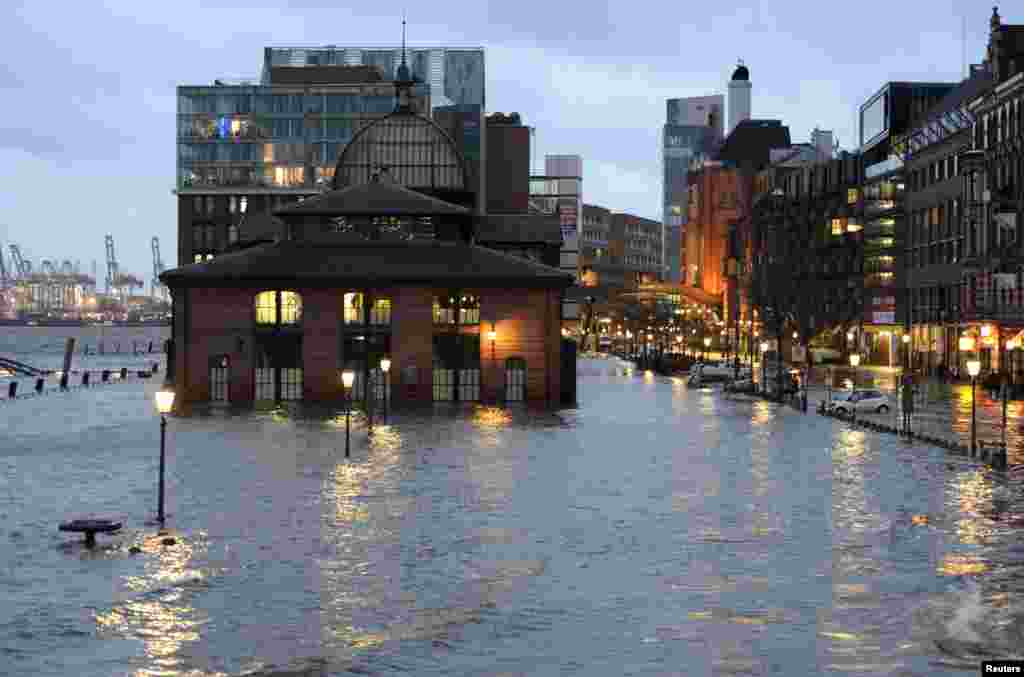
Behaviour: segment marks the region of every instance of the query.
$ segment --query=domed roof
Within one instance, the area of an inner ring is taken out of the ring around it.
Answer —
[[[382,169],[386,169],[390,180],[399,185],[414,189],[428,189],[452,191],[464,191],[467,185],[465,161],[449,135],[432,120],[408,111],[399,110],[363,127],[344,148],[337,161],[333,183],[334,189],[371,183]]]
[[[745,65],[741,61],[738,65],[733,74],[731,80],[734,81],[749,81],[749,71]]]

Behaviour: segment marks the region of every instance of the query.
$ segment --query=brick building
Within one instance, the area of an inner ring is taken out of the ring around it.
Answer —
[[[397,110],[360,131],[343,151],[334,170],[334,189],[277,210],[268,222],[276,237],[241,245],[234,251],[162,274],[173,298],[174,383],[183,401],[333,400],[341,397],[340,369],[353,369],[357,375],[353,397],[401,402],[527,400],[553,405],[559,402],[563,385],[560,328],[562,294],[573,278],[550,266],[477,244],[476,234],[483,223],[474,212],[476,192],[467,188],[466,163],[449,136],[438,126],[413,110],[408,100],[411,84],[399,69]],[[387,375],[379,367],[383,356],[394,365]]]

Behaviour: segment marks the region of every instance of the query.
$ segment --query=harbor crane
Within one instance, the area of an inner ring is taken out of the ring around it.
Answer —
[[[159,241],[158,237],[154,236],[151,241],[151,245],[153,260],[153,276],[151,282],[151,295],[156,300],[164,300],[165,296],[165,289],[159,279],[160,274],[164,271],[164,265],[160,256]]]
[[[107,234],[105,237],[106,259],[107,266],[106,289],[107,295],[111,295],[118,278],[118,265],[115,256],[113,235]]]

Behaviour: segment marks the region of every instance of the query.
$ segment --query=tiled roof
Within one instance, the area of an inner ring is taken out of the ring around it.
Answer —
[[[282,241],[256,246],[234,253],[222,255],[207,262],[183,266],[164,272],[159,278],[171,287],[244,285],[267,281],[324,286],[337,286],[347,284],[462,284],[483,286],[536,287],[564,287],[573,283],[572,277],[558,269],[483,247],[442,241],[392,243],[364,241],[329,244],[294,241]]]
[[[376,216],[450,216],[471,214],[467,208],[435,198],[394,183],[379,182],[352,186],[332,191],[294,203],[274,212],[276,216],[286,219],[291,216],[334,216],[353,215]]]

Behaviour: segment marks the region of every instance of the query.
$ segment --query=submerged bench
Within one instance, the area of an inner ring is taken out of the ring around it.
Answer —
[[[85,533],[85,546],[90,547],[95,546],[95,533],[112,533],[118,531],[122,528],[122,523],[110,520],[98,519],[79,519],[59,524],[59,531],[66,532]]]

